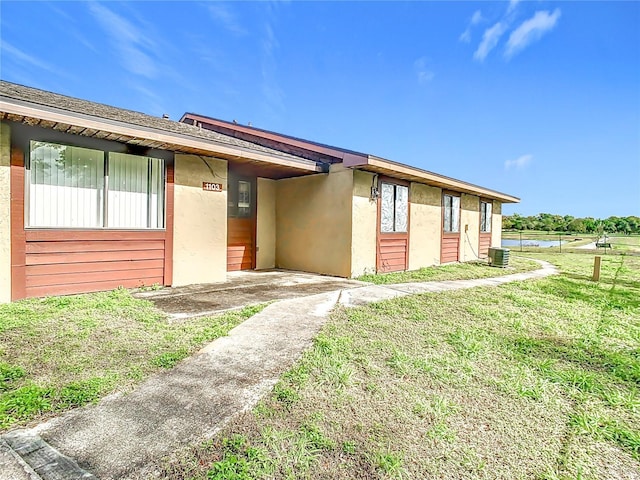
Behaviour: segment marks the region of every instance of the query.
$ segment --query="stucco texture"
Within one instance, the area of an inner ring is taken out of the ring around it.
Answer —
[[[412,183],[410,187],[410,223],[409,246],[409,270],[416,270],[420,268],[440,264],[442,217],[442,189],[418,183]]]
[[[377,200],[371,200],[371,187],[375,177],[372,173],[354,170],[353,177],[352,215],[351,268],[351,277],[356,277],[368,273],[376,273],[376,240],[377,218]]]
[[[478,196],[461,193],[460,245],[460,261],[464,262],[478,259],[479,244],[480,214],[479,210],[480,204],[480,199]]]
[[[226,280],[227,208],[227,161],[194,155],[175,154],[174,224],[173,266],[173,285],[177,286],[190,284],[218,282]],[[202,182],[223,183],[223,192],[203,191]]]
[[[496,200],[493,201],[492,212],[491,239],[491,246],[497,248],[501,247],[502,216],[501,211],[502,203]]]
[[[257,247],[256,256],[256,269],[266,269],[275,268],[276,262],[276,181],[264,178],[257,178],[257,208],[256,243]]]
[[[353,171],[338,165],[332,165],[330,173],[277,180],[276,211],[276,265],[281,268],[346,277],[351,275],[351,231],[353,187]]]
[[[8,124],[0,122],[0,303],[11,302],[11,251],[10,198],[10,127]]]

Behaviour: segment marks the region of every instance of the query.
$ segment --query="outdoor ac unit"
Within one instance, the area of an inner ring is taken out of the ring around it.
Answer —
[[[505,248],[497,248],[491,247],[488,252],[489,264],[492,266],[501,267],[503,268],[508,266],[509,260],[510,250]]]

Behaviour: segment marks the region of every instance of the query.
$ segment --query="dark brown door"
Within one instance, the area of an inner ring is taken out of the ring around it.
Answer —
[[[228,224],[227,247],[227,271],[249,270],[255,268],[256,209],[256,194],[255,190],[256,184],[255,178],[239,177],[230,172],[228,187]]]
[[[379,183],[378,215],[377,252],[377,272],[384,272],[403,271],[408,269],[409,232],[409,185],[389,179],[381,179]]]

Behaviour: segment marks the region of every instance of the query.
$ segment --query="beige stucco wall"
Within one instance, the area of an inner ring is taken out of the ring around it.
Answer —
[[[502,203],[494,199],[492,207],[492,213],[491,236],[491,247],[501,247],[502,216],[501,211]]]
[[[174,230],[173,261],[173,282],[175,286],[199,283],[208,283],[226,280],[227,205],[227,162],[223,160],[193,155],[175,154]],[[223,183],[223,192],[203,191],[202,182]],[[213,173],[209,169],[203,160],[207,162]]]
[[[351,226],[353,179],[353,171],[338,165],[332,165],[330,173],[314,175],[278,180],[276,191],[276,265],[281,268],[348,277],[351,273]]]
[[[376,273],[376,240],[377,218],[377,200],[371,200],[371,186],[375,175],[365,171],[353,170],[353,192],[351,217],[352,227],[351,250],[351,277],[356,277],[366,273]]]
[[[480,197],[463,193],[461,196],[461,210],[460,229],[461,235],[460,242],[460,262],[469,261],[478,259],[479,241],[480,215],[479,211]]]
[[[410,187],[410,224],[409,247],[409,270],[416,270],[420,268],[440,264],[442,217],[442,189],[417,183],[412,183]]]
[[[11,237],[10,214],[10,127],[7,123],[0,122],[0,303],[11,302]]]
[[[257,197],[256,254],[256,269],[267,269],[275,267],[276,257],[276,181],[264,178],[257,178]]]

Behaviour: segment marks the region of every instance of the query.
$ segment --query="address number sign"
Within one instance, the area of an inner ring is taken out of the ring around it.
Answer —
[[[223,190],[223,185],[220,183],[203,182],[203,190],[207,191],[218,192],[222,192]]]

